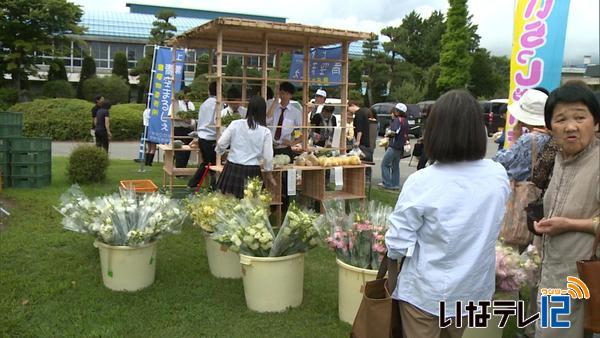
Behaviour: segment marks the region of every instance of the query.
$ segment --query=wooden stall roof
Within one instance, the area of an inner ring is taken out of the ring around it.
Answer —
[[[235,18],[223,17],[213,20],[197,27],[191,29],[167,41],[168,45],[189,48],[212,48],[216,47],[217,33],[221,28],[223,32],[223,39],[227,44],[227,50],[243,52],[262,52],[265,38],[267,35],[270,51],[279,50],[292,50],[301,49],[309,37],[311,47],[321,47],[340,43],[345,40],[349,42],[368,39],[372,33],[361,32],[327,28],[291,23],[282,23]]]

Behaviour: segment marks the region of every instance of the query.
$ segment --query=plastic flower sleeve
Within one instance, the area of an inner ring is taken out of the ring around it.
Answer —
[[[156,194],[141,196],[136,196],[134,192],[125,190],[120,193],[102,197],[97,197],[93,200],[87,199],[78,186],[73,186],[61,198],[61,205],[57,209],[63,216],[63,224],[66,230],[93,234],[102,242],[110,245],[125,246],[139,246],[158,239],[166,233],[178,233],[186,216],[177,203],[164,195]]]
[[[286,256],[302,252],[305,252],[314,247],[318,244],[317,238],[318,232],[314,224],[317,217],[314,212],[306,211],[301,210],[294,202],[289,207],[282,225],[273,243],[273,247],[270,252],[269,256],[274,257]]]
[[[210,237],[223,244],[228,244],[223,241],[223,237],[229,235],[230,249],[235,252],[239,252],[246,255],[258,257],[267,257],[273,245],[273,232],[268,217],[267,211],[255,200],[252,201],[243,199],[240,202],[229,215],[229,220],[222,219],[224,213],[218,213],[220,219],[214,235]]]

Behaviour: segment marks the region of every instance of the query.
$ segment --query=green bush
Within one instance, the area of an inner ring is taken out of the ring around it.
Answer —
[[[1,87],[0,90],[0,111],[4,111],[6,110],[11,106],[18,102],[18,90],[14,88],[10,87]]]
[[[101,78],[97,77],[93,77],[85,81],[83,85],[83,98],[89,101],[93,101],[96,95],[102,95],[113,104],[124,103],[129,103],[129,88],[124,79],[114,75]]]
[[[109,164],[108,154],[104,149],[91,145],[80,145],[73,150],[69,158],[69,161],[67,165],[67,176],[70,182],[73,183],[83,184],[101,182],[105,180],[106,176],[106,171]]]
[[[24,113],[24,135],[30,137],[48,136],[57,141],[91,141],[90,129],[92,125],[91,112],[93,104],[83,100],[58,98],[60,99],[38,99],[31,102],[18,103],[9,108],[8,111],[20,112]],[[123,104],[112,106],[110,110],[111,131],[113,135],[112,141],[138,140],[143,128],[142,115],[145,105],[141,104]]]
[[[64,60],[56,58],[52,60],[49,64],[48,75],[48,81],[63,80],[68,80],[68,79],[64,62]]]
[[[127,81],[128,81],[128,62],[126,54],[123,52],[117,52],[114,56],[113,61],[113,65],[112,74],[120,77]]]
[[[96,68],[94,58],[91,56],[87,55],[83,57],[82,65],[80,75],[80,80],[77,86],[77,98],[83,99],[83,83],[87,80],[95,76],[96,72]]]
[[[62,80],[55,80],[53,81],[49,81],[45,83],[42,88],[42,96],[49,98],[74,98],[76,93],[72,85],[68,81]]]
[[[110,128],[112,135],[112,140],[138,140],[144,128],[142,118],[145,105],[143,104],[121,104],[110,107]]]

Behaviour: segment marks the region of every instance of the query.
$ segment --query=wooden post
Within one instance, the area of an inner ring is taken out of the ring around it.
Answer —
[[[242,58],[243,67],[242,70],[242,78],[243,76],[242,83],[242,90],[241,88],[242,94],[241,99],[244,103],[247,99],[247,71],[248,57],[244,55]],[[245,103],[240,105],[245,106],[247,107],[247,104],[246,105]]]
[[[303,150],[306,151],[308,150],[308,133],[309,129],[308,127],[309,123],[308,118],[309,112],[308,105],[309,101],[310,77],[310,37],[307,37],[304,43],[303,54],[304,54],[303,75],[303,100],[303,115],[302,134]]]
[[[222,105],[223,105],[222,89],[223,83],[222,73],[223,43],[223,31],[220,27],[217,33],[217,49],[216,53],[217,57],[216,82],[216,99],[215,114],[216,136],[217,141],[220,136],[221,118],[220,113],[223,109]],[[216,162],[214,165],[220,165],[221,156],[217,153]]]
[[[346,140],[347,118],[348,96],[349,59],[348,55],[349,49],[349,43],[346,39],[342,43],[342,84],[340,88],[340,96],[342,107],[341,115],[342,121],[342,130],[341,134],[342,139],[341,144],[341,152],[342,154],[346,153]]]
[[[262,72],[261,87],[261,93],[265,101],[267,97],[268,75],[268,57],[269,47],[268,36],[265,32],[263,35],[263,56],[261,56],[261,68]]]

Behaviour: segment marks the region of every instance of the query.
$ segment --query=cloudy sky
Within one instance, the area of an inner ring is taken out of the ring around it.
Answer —
[[[447,11],[449,3],[445,0],[324,0],[281,1],[248,0],[172,0],[167,3],[175,7],[191,8],[286,17],[289,22],[318,25],[326,27],[367,31],[378,33],[386,26],[397,26],[402,22],[402,18],[413,9],[423,16],[427,16],[434,10]],[[600,13],[599,0],[571,0],[566,39],[564,62],[568,64],[581,64],[585,55],[592,55],[592,63],[599,63],[600,35],[599,17]],[[469,10],[473,16],[473,20],[479,27],[478,32],[481,37],[481,46],[491,50],[494,55],[509,55],[511,48],[514,0],[468,0]],[[125,0],[76,0],[72,1],[83,6],[84,10],[129,12]],[[165,2],[160,0],[140,0],[131,2],[166,6]]]

